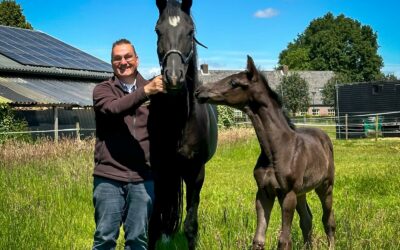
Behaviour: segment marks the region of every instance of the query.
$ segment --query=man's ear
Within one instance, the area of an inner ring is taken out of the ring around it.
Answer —
[[[258,81],[258,74],[259,74],[257,69],[251,56],[248,55],[247,58],[247,76],[250,81]]]

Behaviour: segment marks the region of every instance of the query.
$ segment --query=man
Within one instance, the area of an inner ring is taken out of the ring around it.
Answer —
[[[154,194],[154,185],[151,174],[149,162],[149,147],[147,127],[148,110],[147,105],[149,96],[166,91],[160,75],[149,82],[143,78],[137,70],[139,59],[133,46],[127,39],[122,39],[115,42],[112,47],[111,61],[114,74],[112,78],[97,85],[93,91],[93,98],[96,123],[96,140],[94,156],[95,162],[93,200],[95,211],[95,217],[96,229],[94,235],[93,249],[114,249],[118,238],[120,225],[123,224],[125,235],[125,249],[147,249],[147,229],[153,206]]]

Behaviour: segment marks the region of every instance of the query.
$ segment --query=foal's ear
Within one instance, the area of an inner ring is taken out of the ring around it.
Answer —
[[[192,4],[192,0],[182,0],[181,6],[181,10],[189,15],[190,15],[190,11]]]
[[[167,0],[156,0],[156,4],[159,11],[159,15],[161,15],[167,4]]]
[[[258,71],[251,56],[248,55],[247,58],[247,76],[249,80],[253,81],[257,81],[258,79]]]

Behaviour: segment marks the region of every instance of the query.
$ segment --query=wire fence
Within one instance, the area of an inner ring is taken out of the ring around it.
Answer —
[[[297,127],[320,127],[335,132],[337,138],[356,138],[367,137],[371,135],[392,137],[393,136],[400,137],[400,111],[392,111],[394,112],[366,113],[356,112],[339,116],[313,117],[297,117],[290,119]],[[35,130],[19,131],[3,131],[0,127],[0,135],[37,134],[40,136],[51,137],[57,140],[59,136],[77,137],[77,139],[84,137],[93,136],[95,132],[95,128],[80,128],[79,122],[72,128]],[[250,121],[246,116],[241,117],[236,117],[235,122],[235,126],[252,126]]]

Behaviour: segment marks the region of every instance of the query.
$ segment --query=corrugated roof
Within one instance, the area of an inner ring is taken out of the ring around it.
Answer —
[[[112,77],[113,73],[107,72],[100,72],[84,70],[80,70],[64,69],[52,67],[45,67],[25,65],[20,64],[0,54],[0,72],[9,73],[25,74],[34,75],[49,76],[60,77],[77,78],[81,79],[102,80]]]
[[[3,102],[11,103],[15,105],[61,105],[88,106],[92,106],[92,93],[93,89],[98,82],[78,80],[72,80],[41,78],[10,77],[0,76],[0,100],[3,99]]]

